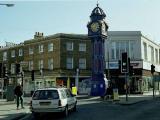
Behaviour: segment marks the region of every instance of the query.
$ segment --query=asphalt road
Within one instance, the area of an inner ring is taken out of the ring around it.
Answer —
[[[105,102],[104,102],[97,100],[80,100],[77,107],[77,112],[71,112],[67,118],[65,118],[60,114],[51,114],[43,115],[41,116],[41,120],[84,120],[82,119],[87,120],[160,120],[160,100],[156,100],[146,101],[132,105],[121,105]],[[27,115],[29,116],[25,119],[22,120],[35,120],[33,116],[30,114]]]

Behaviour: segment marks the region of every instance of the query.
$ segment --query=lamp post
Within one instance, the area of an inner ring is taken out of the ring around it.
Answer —
[[[15,5],[13,4],[4,4],[0,3],[0,5],[3,5],[7,7],[13,7]]]
[[[79,77],[79,68],[76,68],[76,77],[75,86],[77,87],[77,91],[78,89]]]

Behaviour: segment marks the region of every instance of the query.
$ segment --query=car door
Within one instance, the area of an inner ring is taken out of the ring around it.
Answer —
[[[68,89],[66,89],[67,100],[69,109],[72,109],[74,107],[75,103],[75,99],[70,90]]]

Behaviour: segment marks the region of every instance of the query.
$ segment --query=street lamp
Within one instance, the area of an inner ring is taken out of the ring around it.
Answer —
[[[76,68],[76,75],[75,86],[77,87],[77,91],[78,89],[79,77],[79,68]]]
[[[9,7],[13,7],[15,5],[13,4],[4,4],[0,3],[0,5],[3,5]]]

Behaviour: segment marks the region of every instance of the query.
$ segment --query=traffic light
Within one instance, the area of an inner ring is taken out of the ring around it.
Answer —
[[[19,74],[20,72],[20,64],[16,64],[16,74]]]
[[[151,68],[151,73],[153,74],[155,71],[155,67],[152,63]]]
[[[31,73],[31,78],[33,82],[34,80],[34,70],[32,70]]]
[[[128,61],[127,52],[123,53],[122,52],[122,57],[121,70],[122,73],[127,73],[128,71]]]

